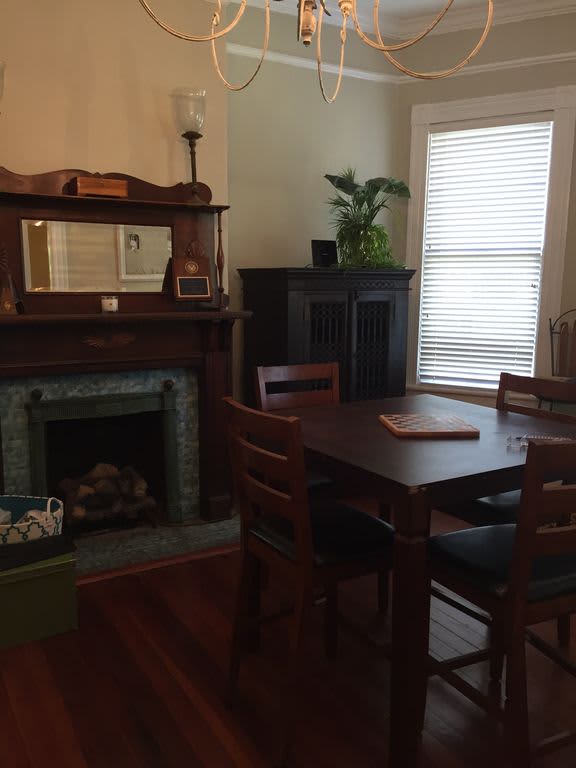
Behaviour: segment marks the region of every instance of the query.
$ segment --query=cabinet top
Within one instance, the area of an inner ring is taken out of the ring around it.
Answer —
[[[314,268],[282,267],[280,268],[241,268],[237,271],[246,283],[260,283],[262,288],[270,288],[292,290],[305,290],[309,288],[346,289],[382,290],[389,289],[408,289],[408,283],[417,270],[405,269],[358,269]]]

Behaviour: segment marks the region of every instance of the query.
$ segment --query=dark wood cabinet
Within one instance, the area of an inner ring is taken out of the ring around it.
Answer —
[[[253,311],[253,317],[245,326],[244,364],[247,401],[252,402],[252,372],[253,366],[336,361],[340,364],[341,399],[346,400],[363,400],[404,394],[405,390],[409,281],[414,274],[414,270],[345,270],[313,268],[239,269],[243,282],[244,308]]]

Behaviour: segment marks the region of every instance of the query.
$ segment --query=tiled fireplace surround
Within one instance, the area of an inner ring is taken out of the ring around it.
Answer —
[[[76,422],[71,439],[81,441],[85,420],[119,419],[121,424],[125,415],[156,412],[160,417],[158,434],[151,434],[146,450],[160,467],[165,480],[165,498],[160,500],[164,509],[163,522],[178,523],[196,517],[199,505],[198,480],[198,411],[197,378],[195,370],[181,368],[31,377],[0,380],[0,423],[2,427],[2,444],[5,492],[9,494],[44,495],[57,492],[57,488],[50,488],[47,476],[47,460],[52,448],[49,437],[50,423],[66,420]],[[126,463],[131,463],[128,437],[125,451],[115,445],[110,453],[93,459],[106,461],[115,452],[122,454]],[[88,471],[92,466],[85,466],[83,471]]]
[[[178,497],[173,521],[199,513],[204,520],[222,519],[230,514],[230,495],[222,400],[231,390],[231,328],[239,313],[220,311],[109,315],[25,315],[0,317],[0,422],[2,441],[2,481],[6,493],[34,493],[34,472],[31,468],[29,404],[34,390],[43,392],[41,403],[72,398],[80,404],[85,397],[114,401],[115,396],[161,393],[166,380],[174,381],[175,413],[175,441],[178,469]]]

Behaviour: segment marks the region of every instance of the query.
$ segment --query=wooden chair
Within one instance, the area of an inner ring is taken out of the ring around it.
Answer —
[[[305,407],[323,405],[336,404],[340,403],[339,386],[339,371],[338,362],[330,363],[317,363],[277,366],[259,366],[255,368],[255,387],[257,408],[264,411],[270,411],[293,407]]]
[[[562,519],[576,508],[576,485],[550,484],[550,480],[576,476],[576,441],[554,442],[540,440],[529,443],[521,500],[517,525],[502,525],[470,529],[433,537],[430,541],[431,577],[438,583],[477,606],[490,616],[491,646],[488,652],[493,686],[500,681],[504,656],[506,660],[505,704],[503,708],[495,697],[485,697],[456,674],[453,670],[481,660],[482,651],[457,660],[438,662],[431,660],[432,672],[441,676],[502,723],[510,767],[528,768],[532,756],[545,754],[553,749],[576,743],[576,732],[548,739],[531,750],[528,719],[525,640],[527,627],[576,611],[576,525],[549,527],[549,524]],[[537,636],[529,633],[528,637],[541,650],[572,674],[576,674],[576,669]]]
[[[284,408],[309,407],[336,404],[340,403],[339,390],[339,367],[337,362],[274,366],[259,366],[254,369],[256,404],[259,409],[267,412]],[[338,492],[333,479],[311,466],[307,472],[307,485],[309,492],[318,498],[333,498]]]
[[[501,372],[496,404],[499,411],[535,415],[543,420],[542,433],[546,432],[545,421],[559,421],[576,424],[576,416],[550,410],[550,403],[576,403],[576,383],[552,379],[526,377]],[[474,525],[492,525],[516,522],[520,498],[520,490],[507,492],[474,500],[468,504],[443,507],[442,511],[464,520]],[[532,404],[510,400],[510,395],[515,393],[534,397]],[[545,400],[549,407],[542,407]]]
[[[560,421],[574,424],[576,433],[576,417],[564,413],[552,411],[542,406],[543,402],[547,400],[549,408],[554,403],[576,403],[576,384],[559,380],[527,377],[501,372],[496,404],[498,410],[535,416],[535,409],[539,408],[536,415],[543,420],[542,433],[546,432],[544,421]],[[521,493],[520,489],[476,499],[467,504],[444,507],[442,511],[478,526],[506,524],[517,522],[519,512]],[[571,633],[570,616],[558,618],[558,645],[569,646]],[[532,405],[510,400],[510,394],[528,395],[533,397]]]
[[[297,692],[300,670],[299,657],[304,633],[314,601],[314,589],[320,585],[326,593],[325,626],[325,646],[328,657],[335,656],[337,640],[337,588],[340,581],[368,573],[386,574],[391,566],[393,530],[388,524],[366,513],[336,502],[309,505],[299,419],[282,417],[248,408],[225,397],[236,505],[241,517],[241,542],[242,564],[233,632],[229,677],[229,693],[232,701],[236,692],[242,651],[247,645],[257,649],[259,643],[260,607],[260,565],[283,576],[293,588],[294,605],[289,636],[290,656],[288,666]],[[290,734],[297,713],[294,706],[287,714],[287,729]],[[274,449],[261,447],[274,445]]]

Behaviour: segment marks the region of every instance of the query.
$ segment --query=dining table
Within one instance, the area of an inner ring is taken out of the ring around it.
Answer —
[[[428,678],[428,654],[430,607],[430,589],[427,554],[432,510],[435,506],[455,504],[521,487],[526,455],[526,439],[531,437],[576,438],[576,425],[542,418],[542,412],[535,409],[533,416],[502,411],[489,407],[431,394],[417,394],[380,400],[348,402],[329,406],[285,409],[276,413],[300,417],[303,445],[314,463],[355,493],[374,496],[391,507],[395,535],[393,563],[389,768],[419,768]],[[377,418],[385,414],[416,414],[426,417],[455,417],[478,429],[480,433],[471,437],[397,436]]]

